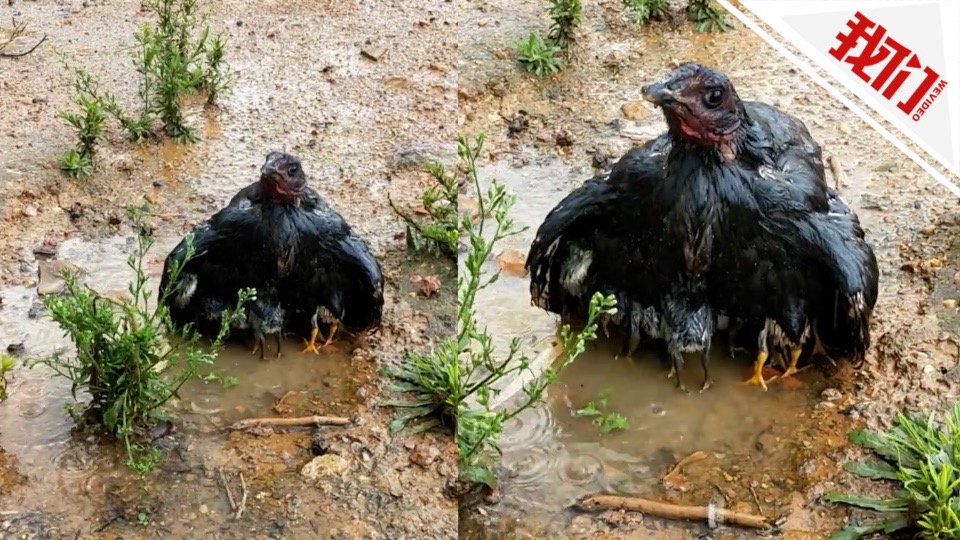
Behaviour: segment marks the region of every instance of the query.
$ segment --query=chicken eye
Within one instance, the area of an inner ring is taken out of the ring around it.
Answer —
[[[298,165],[294,164],[292,164],[288,166],[287,171],[288,175],[293,176],[297,174],[299,170],[299,169]]]
[[[709,107],[714,108],[720,105],[722,101],[723,94],[722,90],[718,89],[710,89],[704,96],[703,100],[705,104]]]

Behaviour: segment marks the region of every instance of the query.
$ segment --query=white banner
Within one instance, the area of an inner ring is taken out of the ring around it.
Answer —
[[[855,95],[938,162],[960,178],[960,23],[960,0],[740,0],[741,4],[804,54],[816,65]],[[727,0],[718,0],[719,3],[879,132],[955,194],[960,197],[960,187],[915,153],[823,78],[802,59],[793,54]]]

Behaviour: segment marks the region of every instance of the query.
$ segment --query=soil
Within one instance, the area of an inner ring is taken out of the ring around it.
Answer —
[[[448,433],[435,432],[409,437],[388,433],[391,410],[375,406],[383,398],[381,368],[401,361],[407,350],[424,350],[453,327],[455,301],[453,264],[406,254],[403,226],[387,205],[387,194],[400,204],[414,205],[430,178],[420,170],[430,160],[452,161],[454,149],[457,28],[455,4],[432,0],[318,3],[300,0],[210,3],[209,24],[229,37],[226,59],[236,76],[232,88],[213,109],[202,107],[200,98],[183,102],[202,139],[197,144],[179,146],[168,140],[132,144],[111,124],[97,149],[95,172],[84,180],[70,180],[58,170],[55,156],[75,144],[72,132],[56,115],[71,108],[71,74],[57,62],[62,57],[94,74],[130,110],[136,109],[136,74],[128,55],[134,32],[149,16],[138,1],[82,1],[15,1],[5,10],[1,36],[12,14],[30,32],[11,46],[26,49],[44,34],[47,40],[29,56],[0,59],[0,257],[2,344],[26,359],[65,345],[58,330],[35,310],[39,260],[53,258],[77,264],[102,287],[124,289],[123,262],[132,235],[125,207],[147,203],[159,246],[149,262],[154,278],[166,252],[186,231],[224,204],[238,190],[256,179],[258,168],[268,151],[281,150],[300,155],[311,183],[368,241],[384,267],[387,295],[383,326],[357,343],[341,345],[342,353],[317,356],[290,353],[269,368],[229,349],[220,360],[225,367],[256,372],[233,391],[189,389],[173,408],[169,458],[142,484],[119,466],[114,445],[70,434],[68,418],[58,409],[70,394],[63,382],[19,365],[8,375],[10,398],[0,405],[0,537],[9,538],[113,539],[118,538],[454,538],[456,527],[455,501],[444,495],[456,476],[456,450]],[[356,426],[228,433],[223,426],[245,416],[302,416],[310,414],[345,415],[356,420]],[[439,276],[440,290],[425,299],[411,277]],[[240,503],[241,473],[246,487],[245,513],[236,519],[224,483]],[[189,409],[203,399],[225,406],[218,414]],[[313,461],[311,478],[300,471]],[[293,397],[273,407],[291,389]]]
[[[655,486],[657,497],[689,504],[705,504],[721,493],[730,505],[749,512],[759,511],[751,487],[758,489],[766,515],[781,517],[776,536],[791,539],[824,538],[848,521],[864,518],[867,514],[822,504],[819,497],[831,489],[871,495],[887,488],[854,480],[840,469],[845,460],[864,458],[862,452],[847,445],[846,434],[855,427],[887,427],[898,410],[942,411],[956,400],[960,380],[957,299],[960,294],[960,251],[954,240],[960,221],[956,205],[934,179],[742,25],[727,34],[695,35],[687,22],[656,22],[641,30],[632,24],[618,0],[584,2],[582,27],[562,73],[539,80],[516,64],[510,44],[550,25],[541,4],[485,0],[460,5],[459,130],[486,135],[483,176],[503,181],[518,197],[514,213],[533,230],[502,247],[524,253],[541,218],[562,196],[634,146],[666,129],[660,113],[640,99],[641,86],[657,79],[679,61],[696,61],[718,68],[730,77],[742,98],[768,102],[802,119],[823,147],[825,157],[838,157],[846,178],[840,185],[841,194],[859,214],[881,265],[881,289],[872,327],[873,345],[865,366],[859,371],[844,369],[827,374],[828,388],[801,376],[810,399],[789,400],[750,414],[787,425],[771,439],[775,451],[759,458],[733,451],[686,479],[690,484],[680,494]],[[613,446],[619,441],[648,444],[657,431],[611,436],[598,443],[558,416],[584,404],[561,403],[609,369],[607,386],[625,385],[622,366],[591,353],[586,366],[572,365],[577,374],[562,376],[550,393],[548,411],[534,412],[505,429],[503,497],[499,504],[482,503],[461,513],[461,538],[745,538],[755,532],[681,524],[615,512],[592,515],[569,511],[572,480],[551,484],[550,467],[554,477],[569,478],[570,452],[590,459],[593,485],[604,485],[609,471],[595,464],[640,459],[630,446]],[[508,321],[493,331],[511,331],[532,343],[550,335],[556,324],[526,305],[526,280],[505,278],[478,300],[480,308]],[[645,400],[651,383],[637,381],[635,394],[621,394],[621,408]],[[690,413],[690,421],[703,422],[718,405],[707,401],[701,414]],[[739,471],[717,481],[716,469]],[[642,485],[645,478],[634,475],[627,480]],[[723,441],[736,449],[740,440]],[[796,447],[780,453],[780,445]]]

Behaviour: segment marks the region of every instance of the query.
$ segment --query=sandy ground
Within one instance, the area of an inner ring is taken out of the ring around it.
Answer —
[[[16,466],[23,456],[0,452],[0,529],[4,538],[145,538],[149,536],[229,538],[453,538],[456,525],[453,501],[444,496],[445,486],[456,478],[456,453],[449,436],[431,433],[409,440],[387,434],[388,413],[372,407],[380,395],[379,367],[399,360],[407,349],[428,347],[453,322],[453,279],[447,262],[406,260],[401,226],[386,204],[387,193],[402,204],[416,200],[428,178],[418,171],[427,160],[453,156],[456,72],[457,22],[454,4],[440,1],[384,2],[231,1],[215,3],[209,24],[229,37],[227,60],[236,73],[235,86],[213,110],[188,103],[190,121],[200,128],[201,142],[179,147],[169,141],[132,144],[112,125],[97,153],[95,174],[80,182],[59,173],[54,157],[73,144],[71,131],[57,118],[57,111],[70,107],[71,77],[57,64],[60,56],[89,70],[128,107],[136,107],[135,74],[126,49],[147,14],[136,1],[16,1],[3,8],[2,29],[12,15],[30,27],[24,46],[46,34],[46,42],[32,54],[18,59],[0,58],[0,250],[0,275],[7,286],[6,301],[30,289],[37,277],[36,246],[55,248],[70,242],[96,243],[113,235],[131,236],[124,207],[149,201],[157,236],[170,243],[252,181],[267,151],[282,150],[300,155],[312,184],[368,240],[383,264],[388,285],[383,328],[366,340],[367,357],[346,357],[342,374],[352,391],[337,402],[323,388],[305,389],[286,414],[352,414],[362,419],[360,427],[317,434],[337,457],[333,470],[312,483],[297,473],[311,457],[309,432],[196,436],[184,458],[178,474],[159,471],[143,493],[134,485],[72,489],[70,479],[40,475]],[[238,473],[245,473],[251,495],[244,518],[234,521],[212,462],[224,470],[238,495]],[[411,275],[441,274],[442,291],[428,299],[417,298]],[[74,261],[95,275],[99,264],[94,255]],[[12,392],[27,374],[20,368],[10,375]],[[25,357],[43,349],[27,335]],[[136,525],[139,513],[149,515],[149,525]],[[375,61],[360,54],[364,50],[382,55]],[[23,437],[8,430],[0,438]],[[16,396],[0,407],[14,407]]]

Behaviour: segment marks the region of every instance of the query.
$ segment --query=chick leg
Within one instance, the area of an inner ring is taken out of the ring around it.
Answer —
[[[762,372],[768,358],[768,353],[765,347],[758,352],[755,363],[753,376],[742,383],[746,385],[759,385],[766,391],[767,389],[766,384],[763,378]]]
[[[682,382],[680,372],[683,368],[684,362],[683,355],[679,352],[671,352],[672,367],[667,379],[676,376],[677,388],[683,392],[687,392],[685,385]]]
[[[792,347],[790,354],[790,363],[786,370],[780,377],[782,378],[791,376],[803,370],[796,367],[796,366],[802,353],[802,347]]]
[[[251,354],[257,354],[259,351],[261,359],[263,358],[262,344],[262,340],[261,340],[259,335],[255,335],[254,344],[251,351]]]
[[[709,388],[712,384],[709,374],[708,365],[709,359],[710,343],[708,342],[705,346],[701,353],[700,359],[704,377],[703,383],[701,389],[701,393]]]
[[[265,337],[261,333],[258,337],[258,344],[260,360],[265,360]]]
[[[315,312],[311,319],[311,336],[309,340],[305,340],[305,347],[302,352],[312,352],[315,354],[320,354],[316,346],[316,340],[319,330],[317,320],[317,315]]]
[[[283,333],[278,331],[275,335],[276,345],[277,350],[275,359],[279,359],[281,356],[281,346],[283,337]]]
[[[324,343],[321,347],[321,349],[328,347],[332,342],[340,326],[336,323],[332,323],[329,334],[325,339]]]

